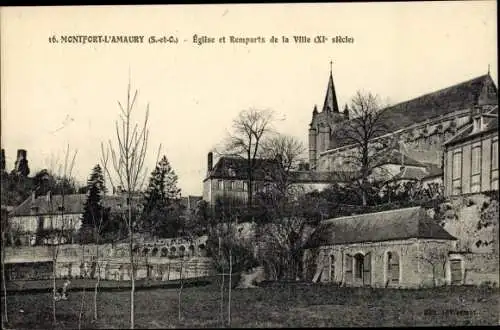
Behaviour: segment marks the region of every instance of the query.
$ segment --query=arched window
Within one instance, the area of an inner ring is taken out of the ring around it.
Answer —
[[[391,284],[399,284],[400,272],[400,266],[399,257],[397,253],[395,252],[387,252],[387,263],[386,267],[387,275],[387,279],[386,284],[390,285]]]
[[[161,257],[166,257],[168,254],[168,249],[167,247],[163,247],[161,250]]]
[[[172,246],[170,249],[170,255],[172,256],[176,256],[176,252],[177,250],[175,246]]]
[[[330,273],[330,281],[332,281],[332,283],[335,279],[335,257],[332,253],[332,255],[330,255],[329,263]]]
[[[357,279],[361,279],[363,278],[364,266],[364,259],[363,255],[359,253],[354,256],[355,263],[354,266],[354,277]]]
[[[179,248],[179,257],[184,257],[185,250],[186,250],[184,246],[182,244]]]
[[[151,256],[156,257],[158,253],[158,248],[155,247],[152,249]]]

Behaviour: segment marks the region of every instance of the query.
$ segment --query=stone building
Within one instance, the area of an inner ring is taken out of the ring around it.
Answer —
[[[454,248],[456,239],[440,226],[421,207],[414,207],[389,211],[336,218],[323,221],[310,237],[305,247],[304,263],[309,264],[305,269],[310,272],[306,277],[315,281],[330,282],[347,286],[361,286],[406,288],[438,285],[460,281],[462,275],[450,270],[451,261],[447,253]]]
[[[465,194],[485,192],[499,189],[498,188],[498,105],[480,105],[472,110],[471,116],[472,122],[466,126],[452,138],[444,143],[445,158],[444,175],[447,196],[455,196]]]
[[[384,121],[387,127],[386,131],[373,139],[373,145],[380,144],[386,144],[390,145],[395,141],[401,141],[406,147],[403,151],[410,157],[426,164],[431,164],[438,167],[442,167],[443,144],[472,122],[471,112],[476,106],[487,107],[498,104],[497,89],[489,73],[473,79],[385,108]],[[349,110],[347,105],[342,112],[338,107],[332,73],[330,72],[325,100],[321,111],[315,106],[312,115],[312,119],[309,125],[309,156],[310,168],[314,171],[328,171],[339,170],[346,166],[345,157],[348,153],[355,152],[355,147],[339,133],[339,128],[349,121]]]
[[[213,165],[213,153],[208,153],[207,175],[203,181],[203,200],[210,205],[214,205],[218,198],[238,200],[244,203],[248,197],[248,182],[247,159],[240,156],[223,156],[218,159],[215,165]],[[324,172],[314,172],[301,169],[287,172],[286,176],[291,186],[303,193],[314,190],[321,190],[327,187],[333,182],[341,183],[348,180],[352,177],[353,173],[348,171]],[[276,161],[268,159],[257,159],[254,171],[253,193],[266,191],[274,179],[276,171],[280,171],[278,163]]]

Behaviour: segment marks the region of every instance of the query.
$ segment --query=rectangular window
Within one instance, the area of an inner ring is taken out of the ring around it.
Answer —
[[[492,143],[491,148],[491,178],[491,189],[494,190],[498,190],[498,140],[494,140]]]
[[[462,190],[461,188],[462,168],[462,154],[461,152],[457,152],[453,154],[452,175],[452,194],[455,195],[461,194]]]
[[[471,151],[471,192],[478,192],[480,191],[481,179],[481,145],[477,145],[479,146],[474,146]]]
[[[481,170],[481,146],[475,146],[472,150],[471,154],[472,154],[471,170],[472,175],[479,174]]]

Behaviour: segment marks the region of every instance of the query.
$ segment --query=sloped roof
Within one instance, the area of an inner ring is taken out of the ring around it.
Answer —
[[[401,171],[397,174],[394,176],[393,180],[415,180],[419,181],[427,176],[428,176],[428,174],[426,170],[422,168],[408,167],[403,167]]]
[[[339,112],[339,111],[336,94],[333,79],[332,72],[330,72],[330,74],[326,93],[323,107],[323,111],[326,111]]]
[[[470,108],[477,104],[484,86],[489,86],[488,95],[490,102],[497,97],[497,89],[490,75],[486,74],[464,82],[406,101],[384,109],[383,119],[387,127],[386,132],[392,132],[425,120],[461,110]],[[342,137],[342,134],[338,134],[341,130],[336,129],[334,133],[335,136],[333,140],[337,142],[331,148],[337,148],[350,144],[349,140]]]
[[[384,161],[385,164],[398,164],[398,165],[403,163],[403,165],[420,167],[425,168],[425,165],[421,162],[403,153],[396,149],[394,149],[387,152]]]
[[[58,208],[62,205],[62,195],[51,195],[52,203],[48,202],[47,196],[43,195],[36,198],[34,202],[32,202],[32,197],[28,198],[11,212],[9,216],[17,216],[30,215],[32,207],[37,207],[35,213],[39,215],[48,214],[53,214],[58,212]],[[64,196],[64,212],[67,214],[72,214],[83,213],[83,206],[86,200],[86,194],[73,194]]]
[[[207,178],[226,179],[243,180],[247,179],[248,175],[247,169],[248,169],[247,159],[242,157],[232,156],[221,156],[208,174]],[[255,180],[261,181],[266,180],[271,172],[277,168],[278,164],[276,161],[268,159],[256,159],[256,164],[254,172]]]
[[[59,207],[62,206],[62,195],[55,195],[51,196],[52,202],[52,206],[48,201],[46,195],[36,197],[35,202],[32,202],[32,197],[27,198],[26,200],[17,207],[13,209],[9,216],[25,216],[31,214],[32,207],[36,207],[35,214],[39,215],[52,214],[59,212]],[[84,206],[87,199],[87,194],[72,194],[64,196],[64,210],[65,214],[83,214],[84,210]],[[103,200],[103,204],[105,207],[109,207],[114,210],[125,207],[125,200],[123,196],[111,195],[106,195]],[[140,198],[132,198],[132,205],[135,207],[140,204]]]
[[[327,172],[305,171],[295,171],[290,173],[290,180],[295,183],[324,183],[343,182],[347,182],[355,178],[358,172],[339,171],[333,172]]]
[[[420,207],[407,208],[338,218],[327,220],[321,223],[313,233],[307,243],[305,248],[311,248],[328,245],[349,244],[367,242],[375,242],[411,239],[411,238],[430,239],[457,240],[429,217],[424,209]]]
[[[445,142],[445,145],[449,145],[464,141],[479,135],[487,132],[491,132],[496,130],[498,133],[498,105],[488,113],[483,116],[483,121],[484,127],[481,131],[473,132],[473,124],[469,124],[461,130],[454,136],[449,140]]]

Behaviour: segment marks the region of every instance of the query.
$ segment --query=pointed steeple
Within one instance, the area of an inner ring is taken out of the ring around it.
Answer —
[[[333,68],[331,68],[326,94],[324,104],[322,111],[339,112],[334,84],[333,80],[332,69]],[[332,64],[332,62],[329,63]]]

